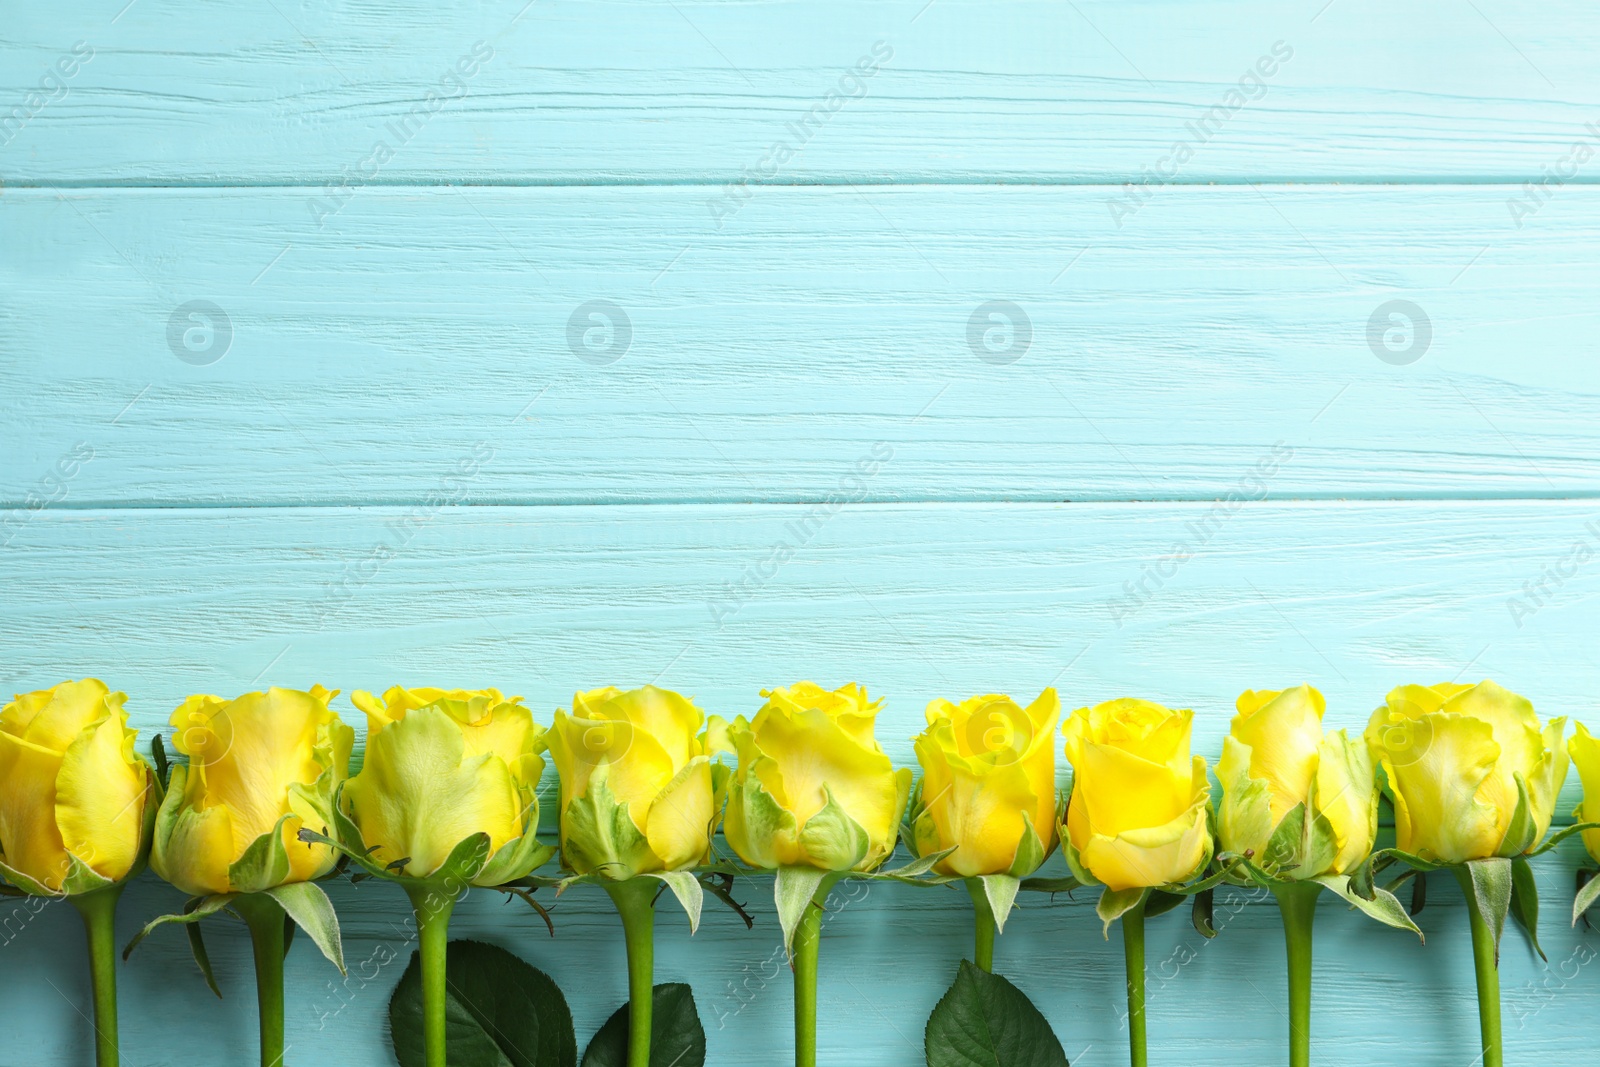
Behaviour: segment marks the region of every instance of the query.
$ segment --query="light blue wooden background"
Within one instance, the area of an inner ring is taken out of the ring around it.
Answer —
[[[1197,709],[1197,749],[1215,755],[1238,690],[1313,681],[1328,694],[1330,724],[1357,726],[1394,683],[1490,676],[1531,696],[1542,712],[1600,719],[1594,621],[1600,526],[1600,260],[1600,14],[1586,1],[997,0],[553,2],[95,0],[11,7],[0,24],[0,670],[7,693],[93,672],[129,692],[132,718],[148,734],[186,693],[283,685],[496,684],[525,695],[544,719],[578,687],[658,681],[724,714],[753,710],[765,684],[860,679],[889,698],[878,732],[901,763],[929,698],[1057,685],[1068,707],[1129,692]],[[1466,924],[1456,890],[1436,882],[1421,920],[1428,946],[1325,906],[1317,936],[1316,1063],[1470,1065],[1476,1028]],[[829,921],[822,964],[822,1060],[852,1067],[919,1063],[923,1022],[968,944],[968,905],[958,894],[876,886]],[[1204,944],[1179,913],[1152,925],[1152,1047],[1160,1064],[1279,1064],[1284,986],[1274,910],[1223,901],[1224,935]],[[290,958],[291,1063],[389,1064],[384,1005],[408,950],[397,891],[334,885],[355,976],[345,984],[304,944]],[[153,938],[123,969],[124,1061],[132,1067],[249,1062],[254,1028],[244,931],[219,926],[210,939],[228,1000],[212,1002],[177,936]],[[1088,898],[1027,901],[999,945],[998,962],[1046,1011],[1078,1067],[1124,1063],[1119,945],[1102,942]],[[783,1063],[791,1002],[761,884],[754,932],[716,909],[695,938],[663,912],[658,975],[694,983],[716,1064]],[[1595,1048],[1600,941],[1562,921],[1581,853],[1572,845],[1540,862],[1549,968],[1512,935],[1502,964],[1510,1064],[1573,1062]],[[0,921],[0,1065],[62,1067],[88,1062],[87,986],[74,914],[12,907]],[[459,910],[455,931],[510,946],[564,984],[583,1042],[625,994],[619,929],[603,897],[564,897],[554,941],[525,907],[479,892]],[[1113,210],[1274,47],[1291,53],[1176,171]],[[1367,337],[1373,311],[1398,298],[1424,309],[1432,340],[1415,363],[1380,361]],[[968,343],[968,317],[991,299],[1024,309],[1032,343],[1014,363],[984,361]],[[624,308],[633,334],[621,359],[599,366],[569,344],[568,318],[594,299]],[[194,299],[221,306],[233,333],[220,361],[169,346],[169,320]],[[147,876],[124,899],[124,933],[180,898]],[[830,105],[799,153],[773,168],[771,150],[811,108]],[[844,503],[801,544],[789,523],[829,496]],[[1150,594],[1130,613],[1123,588],[1144,578]]]

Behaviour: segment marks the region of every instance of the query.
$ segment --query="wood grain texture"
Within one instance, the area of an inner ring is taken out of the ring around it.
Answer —
[[[24,109],[0,139],[0,179],[7,184],[192,184],[721,182],[1123,182],[1165,170],[1177,182],[1244,181],[1540,180],[1600,118],[1599,26],[1585,0],[1384,3],[1379,0],[1228,0],[1200,5],[1179,0],[947,0],[617,3],[499,1],[441,5],[427,2],[232,5],[197,16],[193,0],[98,0],[67,15],[49,6],[11,12],[0,34],[0,112]],[[1292,56],[1246,92],[1179,166],[1171,150],[1220,103],[1279,41]],[[94,53],[69,79],[45,81],[77,41]],[[481,40],[493,54],[464,77],[451,74]],[[877,71],[859,83],[840,79],[865,58]]]
[[[726,714],[753,709],[758,687],[807,675],[833,683],[859,677],[888,698],[878,735],[902,764],[926,699],[998,688],[1028,694],[1053,680],[1067,705],[1131,691],[1196,708],[1196,750],[1215,755],[1238,689],[1313,680],[1329,695],[1329,724],[1357,727],[1393,683],[1489,675],[1528,694],[1543,713],[1592,716],[1594,575],[1581,567],[1518,629],[1503,600],[1586,533],[1592,504],[1550,501],[1244,504],[1119,630],[1105,604],[1207,512],[1208,505],[851,505],[838,510],[719,627],[706,604],[767,558],[806,508],[774,506],[447,508],[396,541],[404,508],[44,511],[0,555],[7,625],[0,637],[6,687],[32,688],[101,663],[147,734],[188,691],[232,692],[268,684],[496,683],[526,695],[542,720],[578,686],[657,679]],[[1453,884],[1435,878],[1422,919],[1427,947],[1326,903],[1319,921],[1317,1062],[1355,1067],[1426,1049],[1424,1063],[1467,1063],[1475,1032],[1467,928]],[[822,1061],[844,1065],[916,1063],[923,1022],[968,943],[968,904],[955,892],[878,886],[838,907],[823,945]],[[1222,897],[1222,937],[1203,943],[1180,912],[1151,925],[1151,1041],[1158,1062],[1226,1066],[1280,1062],[1283,978],[1274,910]],[[333,886],[356,978],[345,984],[302,943],[289,960],[291,1063],[386,1064],[385,1003],[409,950],[400,893],[373,884]],[[744,887],[759,916],[754,932],[716,908],[693,940],[677,917],[662,913],[658,974],[694,984],[716,1063],[780,1063],[788,1051],[789,974],[773,957],[776,928],[764,880]],[[1046,1011],[1077,1067],[1123,1063],[1120,946],[1101,940],[1088,893],[1075,900],[1028,899],[999,943],[999,963]],[[248,1061],[253,1035],[244,932],[217,927],[210,942],[229,1000],[215,1012],[178,935],[151,938],[123,970],[126,1062],[152,1066]],[[1510,932],[1503,964],[1509,1063],[1521,1066],[1583,1055],[1593,1042],[1580,1010],[1598,993],[1594,936],[1564,925],[1578,851],[1571,843],[1539,862],[1548,970]],[[63,909],[4,919],[0,1003],[11,1024],[0,1063],[67,1067],[86,1055],[75,917]],[[559,901],[555,941],[526,907],[480,891],[457,912],[456,934],[487,938],[521,953],[564,984],[583,1041],[624,997],[620,930],[603,897],[576,892]],[[124,933],[177,898],[147,875],[123,904]],[[393,551],[332,610],[325,598],[380,545]]]
[[[493,685],[524,695],[544,720],[577,689],[654,682],[695,695],[706,711],[730,716],[759,708],[758,689],[807,677],[837,685],[855,679],[890,697],[878,730],[888,753],[907,766],[928,700],[999,690],[1026,697],[1055,684],[1067,708],[1132,693],[1197,710],[1196,752],[1217,753],[1239,691],[1313,682],[1328,695],[1328,725],[1359,728],[1394,685],[1489,676],[1527,695],[1543,714],[1592,718],[1600,671],[1590,648],[1600,571],[1594,562],[1555,566],[1600,541],[1600,507],[1583,501],[1190,504],[499,507],[42,511],[0,554],[0,584],[7,592],[0,686],[28,690],[97,668],[129,694],[133,723],[157,730],[189,692],[233,693],[270,684],[377,689],[393,684]]]
[[[1517,230],[1506,218],[1506,186],[1225,187],[1164,190],[1119,230],[1108,219],[1103,188],[922,187],[765,189],[724,233],[706,225],[703,188],[368,189],[320,231],[300,190],[13,191],[0,199],[0,326],[14,356],[0,364],[0,500],[13,509],[37,498],[68,506],[233,504],[544,503],[816,500],[843,491],[878,500],[1207,499],[1241,491],[1283,497],[1584,496],[1600,490],[1600,372],[1594,359],[1600,190],[1567,188]],[[1369,345],[1369,321],[1390,300],[1412,300],[1429,320],[1432,341],[1411,365],[1384,363]],[[179,360],[170,328],[180,304],[213,300],[232,321],[226,356],[204,367]],[[991,300],[1012,301],[1031,324],[1031,343],[1013,363],[995,363],[968,336],[974,312]],[[583,343],[622,345],[581,306],[609,300],[627,316],[632,337],[619,359],[597,366]],[[1261,488],[1251,475],[1279,441],[1292,452]],[[875,448],[893,451],[863,485],[848,481]],[[64,479],[51,474],[76,447],[94,454]]]

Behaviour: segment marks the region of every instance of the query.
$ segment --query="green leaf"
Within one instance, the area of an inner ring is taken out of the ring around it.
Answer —
[[[1536,884],[1528,860],[1519,856],[1511,860],[1512,887],[1509,905],[1510,913],[1527,935],[1534,950],[1543,961],[1549,962],[1539,943],[1537,929],[1539,903]]]
[[[1103,889],[1096,905],[1097,915],[1102,919],[1104,937],[1109,940],[1109,930],[1112,923],[1129,911],[1143,903],[1149,890],[1144,888],[1132,888],[1124,890],[1113,890],[1108,887]]]
[[[925,1052],[927,1067],[1069,1067],[1061,1045],[1042,1014],[1017,987],[1003,977],[985,972],[963,959],[954,982],[932,1012],[925,1030]]]
[[[703,1067],[706,1055],[706,1040],[690,987],[682,983],[657,984],[653,991],[652,1005],[650,1067]],[[608,1018],[591,1040],[581,1062],[581,1067],[627,1067],[629,1005],[625,1004]],[[469,1063],[459,1066],[452,1057],[450,1067],[473,1067]]]
[[[326,957],[344,974],[346,970],[343,959],[339,924],[331,902],[321,888],[308,881],[277,886],[266,891],[283,909],[293,922],[308,933]]]
[[[1572,925],[1576,926],[1579,920],[1600,895],[1600,877],[1594,871],[1578,870],[1577,875],[1578,884],[1573,908]]]
[[[446,952],[446,1056],[451,1067],[576,1067],[576,1044],[570,1012],[562,992],[549,977],[498,946],[472,941],[452,941]],[[393,1048],[400,1067],[425,1067],[422,988],[419,955],[415,953],[396,987],[389,1009]]]

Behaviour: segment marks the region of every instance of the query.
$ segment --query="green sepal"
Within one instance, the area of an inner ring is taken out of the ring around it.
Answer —
[[[1083,887],[1083,883],[1073,876],[1045,878],[1036,877],[1023,879],[1020,884],[1020,890],[1053,894],[1060,892],[1070,893],[1075,889]]]
[[[1096,913],[1102,919],[1104,937],[1109,941],[1109,930],[1112,923],[1144,902],[1149,892],[1149,888],[1139,887],[1122,890],[1113,890],[1108,887],[1104,889],[1096,904]]]
[[[1532,947],[1542,961],[1548,963],[1548,958],[1539,943],[1537,929],[1539,905],[1537,888],[1531,868],[1526,858],[1519,856],[1511,860],[1512,883],[1509,912],[1526,934]]]
[[[1338,855],[1338,846],[1331,823],[1320,813],[1307,820],[1308,807],[1302,802],[1286,814],[1273,832],[1261,858],[1261,866],[1284,880],[1304,880],[1331,867]]]
[[[1351,878],[1344,875],[1323,875],[1310,880],[1330,890],[1345,900],[1354,908],[1374,919],[1389,926],[1414,932],[1425,944],[1425,938],[1396,896],[1386,890],[1373,887],[1373,896],[1367,897],[1356,891]]]
[[[1004,924],[1014,905],[1017,893],[1020,887],[1020,878],[1007,874],[980,876],[982,888],[994,918],[997,932],[1003,933]]]
[[[535,826],[529,826],[522,836],[507,843],[494,853],[475,877],[474,884],[492,888],[513,880],[544,865],[556,853],[554,848],[538,840]]]
[[[1426,859],[1418,855],[1405,852],[1397,848],[1390,848],[1375,851],[1371,858],[1375,870],[1381,870],[1396,860],[1403,862],[1417,871],[1427,872],[1443,869],[1449,865]]]
[[[1519,772],[1514,772],[1513,777],[1517,791],[1517,802],[1507,829],[1496,853],[1497,857],[1509,858],[1522,855],[1537,843],[1538,830],[1534,820],[1528,786],[1524,776]]]
[[[1536,848],[1529,850],[1526,854],[1529,858],[1539,856],[1553,849],[1569,837],[1590,830],[1600,829],[1600,822],[1580,822],[1568,826],[1553,834],[1544,842]]]
[[[26,875],[4,863],[0,861],[0,876],[28,895],[61,899],[67,895],[63,892],[53,891]]]
[[[1191,913],[1191,923],[1194,929],[1204,937],[1208,939],[1216,937],[1218,932],[1214,923],[1214,889],[1208,889],[1194,895]]]
[[[1020,838],[1012,863],[1006,873],[1016,878],[1022,878],[1030,875],[1041,866],[1047,857],[1047,852],[1041,837],[1033,825],[1031,817],[1028,812],[1021,812],[1025,828]]]
[[[268,888],[265,893],[273,898],[295,925],[306,931],[322,952],[338,969],[342,975],[347,974],[342,952],[342,942],[338,920],[331,902],[323,890],[312,882],[298,882]]]
[[[230,865],[228,872],[229,885],[239,894],[259,893],[286,880],[290,872],[289,861],[282,837],[282,829],[286,821],[295,816],[286,813],[277,820],[272,829],[260,835],[251,842],[237,860]]]
[[[122,957],[125,962],[137,946],[157,928],[168,923],[194,923],[215,913],[228,906],[237,895],[230,893],[191,898],[186,904],[183,912],[160,916],[150,921],[123,949]]]
[[[732,887],[736,874],[714,869],[697,871],[696,875],[704,891],[733,911],[745,922],[747,929],[753,929],[755,919],[742,903],[736,901],[732,895]]]
[[[1454,869],[1471,906],[1475,908],[1492,933],[1497,965],[1499,958],[1499,948],[1506,917],[1510,909],[1513,885],[1512,863],[1506,857],[1489,857],[1467,861]]]
[[[1578,885],[1572,912],[1572,924],[1575,928],[1580,919],[1600,895],[1600,872],[1581,870],[1577,872]]]
[[[192,956],[208,987],[219,999],[223,999],[223,994],[217,982],[210,962],[209,955],[203,940],[201,924],[197,922],[183,925]],[[189,905],[197,903],[192,900]]]
[[[794,935],[806,907],[814,903],[822,907],[831,888],[844,875],[840,872],[830,872],[807,866],[785,866],[777,869],[774,881],[774,894],[785,950],[791,954]]]
[[[939,861],[956,851],[955,847],[919,856],[901,867],[886,871],[879,871],[857,877],[894,880],[917,885],[942,885],[959,879],[949,876],[925,877]]]
[[[838,804],[830,788],[825,783],[823,789],[825,800],[823,807],[809,818],[799,830],[798,841],[804,853],[818,864],[832,870],[853,870],[864,861],[871,846],[871,841],[867,831]]]
[[[564,862],[570,868],[604,872],[613,880],[624,880],[634,875],[640,867],[649,866],[646,857],[650,855],[648,840],[635,824],[626,804],[619,801],[609,788],[608,779],[610,764],[602,761],[592,769],[584,796],[570,799],[561,814],[561,837],[565,851]]]
[[[1145,914],[1147,918],[1161,915],[1178,907],[1188,898],[1184,895],[1172,893],[1161,889],[1152,889],[1149,899],[1146,901]]]
[[[651,872],[638,876],[656,879],[665,884],[670,890],[683,908],[689,919],[691,935],[697,932],[703,906],[703,890],[700,882],[691,871],[674,871],[670,872]]]

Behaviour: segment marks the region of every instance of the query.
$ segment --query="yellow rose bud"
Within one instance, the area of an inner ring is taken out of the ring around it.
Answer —
[[[911,821],[914,847],[920,856],[955,848],[934,866],[938,873],[966,878],[998,874],[1026,877],[1041,864],[1056,844],[1055,733],[1061,711],[1055,690],[1047,689],[1024,710],[1005,695],[974,696],[957,705],[941,698],[930,703],[926,712],[928,726],[913,742],[923,773]]]
[[[122,692],[112,692],[99,680],[87,679],[19,695],[0,712],[0,874],[32,894],[82,894],[124,880],[140,863],[148,837],[147,812],[158,792],[154,773],[134,750],[136,732],[128,728]]]
[[[1382,765],[1395,809],[1397,848],[1444,865],[1493,856],[1517,856],[1535,847],[1547,832],[1568,766],[1567,750],[1562,743],[1565,718],[1552,719],[1542,728],[1530,702],[1488,680],[1475,685],[1447,683],[1431,686],[1407,685],[1395,689],[1372,717],[1364,736],[1375,760]]]
[[[332,827],[333,793],[346,775],[354,734],[327,705],[336,692],[318,686],[308,692],[276,688],[227,700],[207,695],[190,696],[171,716],[174,746],[190,760],[174,767],[156,822],[150,865],[167,881],[192,895],[261,892],[277,885],[313,880],[331,871],[337,856],[330,846],[297,840],[302,826],[321,833]]]
[[[1579,723],[1576,727],[1575,734],[1568,742],[1568,749],[1572,763],[1577,767],[1583,787],[1583,799],[1574,814],[1579,822],[1600,822],[1600,740],[1592,736],[1583,724]],[[1600,830],[1585,830],[1581,835],[1584,845],[1591,857],[1600,862]]]
[[[910,769],[896,770],[874,738],[874,724],[880,701],[870,701],[864,688],[854,683],[832,692],[808,681],[761,692],[768,701],[750,722],[739,716],[729,728],[729,740],[738,753],[725,827],[728,843],[749,865],[767,869],[806,866],[830,872],[871,871],[894,851],[911,783]]]
[[[671,691],[648,686],[625,692],[611,686],[575,695],[571,713],[559,709],[547,741],[560,778],[560,833],[563,863],[580,874],[596,872],[620,881],[637,875],[684,870],[707,859],[720,808],[726,770],[711,760],[704,714],[691,700]]]
[[[406,860],[394,873],[423,880],[436,874],[460,843],[480,833],[488,836],[487,864],[466,876],[475,885],[494,886],[523,877],[549,856],[536,839],[539,811],[536,789],[543,770],[544,732],[518,697],[505,698],[498,690],[407,689],[396,686],[386,692],[381,702],[369,692],[356,691],[350,699],[368,718],[368,741],[363,769],[346,784],[341,798],[361,839],[360,848],[383,866]]]
[[[1068,810],[1065,849],[1075,877],[1088,884],[1098,882],[1116,891],[1184,882],[1200,871],[1211,858],[1212,844],[1206,816],[1209,794],[1205,759],[1190,756],[1191,710],[1174,710],[1141,699],[1122,698],[1077,710],[1063,723],[1067,755],[1074,772]]]
[[[1224,793],[1218,816],[1218,836],[1223,850],[1240,855],[1251,851],[1255,863],[1274,867],[1277,875],[1298,880],[1353,871],[1370,855],[1376,837],[1378,792],[1373,765],[1363,742],[1351,742],[1344,729],[1323,735],[1321,723],[1326,703],[1318,690],[1305,685],[1282,691],[1247,691],[1240,696],[1217,771]],[[1312,820],[1311,834],[1301,837],[1306,819]]]

